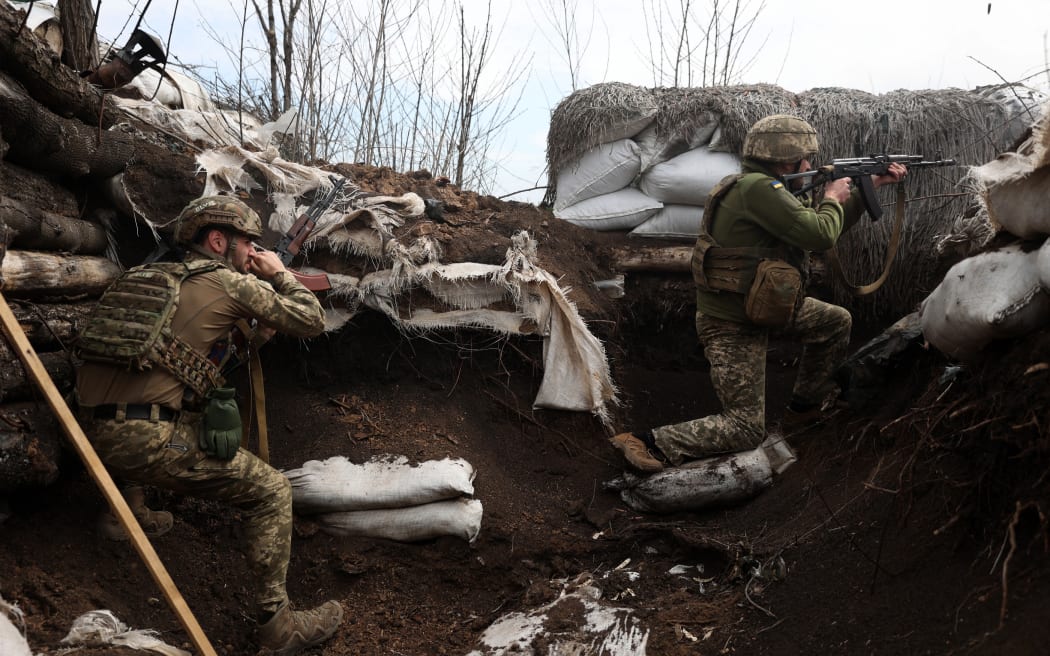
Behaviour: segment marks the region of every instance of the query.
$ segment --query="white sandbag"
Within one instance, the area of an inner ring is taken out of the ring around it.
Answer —
[[[472,482],[477,474],[467,460],[447,458],[412,464],[404,457],[379,457],[359,465],[351,462],[344,456],[336,456],[323,461],[308,461],[300,468],[283,472],[292,483],[293,507],[298,513],[319,513],[407,507],[474,494]]]
[[[556,600],[526,613],[514,611],[504,615],[486,629],[479,638],[479,646],[466,656],[504,656],[530,654],[556,656],[645,656],[649,631],[635,614],[634,609],[611,606],[602,601],[602,592],[586,573],[566,585]],[[536,645],[545,645],[539,651]]]
[[[1036,255],[1036,267],[1040,285],[1045,292],[1050,294],[1050,239],[1046,239]]]
[[[999,250],[983,253],[959,262],[949,270],[940,284],[923,302],[920,309],[920,318],[923,334],[927,341],[943,353],[961,359],[971,358],[991,341],[1021,336],[1045,325],[1050,318],[1050,298],[1042,289],[1037,261],[1041,251],[1024,252],[1017,244]]]
[[[591,198],[554,212],[556,217],[579,226],[601,231],[630,229],[639,225],[663,207],[662,203],[647,196],[632,186],[618,191]]]
[[[638,187],[645,194],[666,204],[683,204],[703,206],[707,196],[715,185],[726,176],[740,171],[740,159],[734,154],[713,151],[706,147],[702,147],[687,151],[665,162],[655,165],[640,177]]]
[[[1030,239],[1044,235],[1050,235],[1050,213],[1047,209],[1047,198],[1050,194],[1050,167],[1042,167],[1024,177],[986,187],[981,194],[990,220],[1012,234],[1023,239]],[[996,169],[1012,167],[1011,158],[1001,158],[976,169],[974,173],[977,177],[1000,175]]]
[[[687,151],[709,145],[713,137],[719,129],[719,118],[715,113],[707,112],[705,121],[691,122],[691,128],[688,132],[678,131],[671,134],[663,134],[655,123],[640,132],[633,138],[639,146],[642,173],[653,167]]]
[[[685,239],[695,240],[699,233],[704,211],[703,207],[692,205],[665,205],[661,210],[657,211],[654,215],[628,233],[632,236],[656,238]]]
[[[321,514],[316,517],[322,530],[335,536],[359,536],[390,539],[395,541],[410,542],[425,540],[447,535],[473,542],[479,533],[483,512],[482,504],[479,500],[460,498],[453,500],[436,502],[412,507],[354,511]]]
[[[32,656],[32,652],[23,633],[24,628],[23,613],[16,605],[7,603],[0,597],[0,653],[4,656]]]
[[[556,182],[556,197],[554,208],[559,210],[584,200],[623,189],[629,185],[638,174],[640,167],[639,149],[637,144],[629,138],[613,142],[601,144],[587,151],[577,160],[559,170]]]
[[[772,484],[773,470],[765,448],[771,442],[767,440],[762,447],[749,451],[692,461],[646,477],[625,472],[624,477],[605,483],[606,489],[619,490],[621,498],[628,506],[641,512],[666,513],[694,511],[714,506],[727,505],[752,498]],[[775,440],[786,447],[781,437]]]

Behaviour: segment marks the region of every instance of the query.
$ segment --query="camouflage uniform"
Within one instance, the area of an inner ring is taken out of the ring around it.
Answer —
[[[207,499],[227,502],[241,510],[256,603],[261,612],[274,612],[287,602],[285,583],[291,543],[292,522],[291,487],[285,476],[243,449],[228,462],[207,456],[200,448],[201,416],[197,408],[184,408],[185,385],[160,366],[139,373],[105,363],[87,362],[78,371],[77,396],[86,430],[100,458],[115,477]],[[277,273],[269,282],[224,268],[190,277],[183,283],[172,325],[173,333],[201,353],[213,357],[238,320],[254,318],[283,333],[301,337],[315,336],[323,331],[323,311],[316,298],[288,272]],[[120,404],[138,404],[178,411],[175,421],[120,418]],[[117,419],[91,419],[94,407],[118,405]],[[188,258],[200,258],[204,255],[192,254]]]
[[[757,447],[765,438],[765,362],[769,330],[748,322],[743,294],[697,290],[697,332],[711,366],[711,381],[723,405],[723,413],[653,429],[655,444],[672,463]],[[864,210],[857,190],[844,205],[827,198],[814,207],[794,197],[762,162],[744,159],[743,175],[719,202],[711,223],[711,235],[721,247],[787,248],[797,260],[804,261],[806,251],[832,248],[842,231],[856,223]],[[846,356],[852,317],[846,309],[807,297],[782,334],[802,339],[804,350],[792,397],[802,403],[819,403],[831,390],[830,376]]]

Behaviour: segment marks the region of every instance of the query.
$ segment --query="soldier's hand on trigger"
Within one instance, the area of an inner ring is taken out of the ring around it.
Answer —
[[[904,179],[907,174],[907,168],[900,163],[894,162],[889,165],[886,174],[879,176],[872,176],[873,184],[876,189],[884,185],[897,183]]]
[[[276,253],[272,251],[254,251],[249,254],[248,267],[249,272],[264,280],[269,280],[274,277],[277,273],[286,271],[286,268]]]
[[[835,200],[841,204],[846,202],[850,195],[849,178],[840,178],[826,183],[824,190],[824,198]]]

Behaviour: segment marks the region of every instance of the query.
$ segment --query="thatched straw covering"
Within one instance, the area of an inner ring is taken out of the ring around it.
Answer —
[[[953,230],[953,224],[973,207],[974,197],[958,184],[968,166],[977,166],[1009,148],[1018,137],[1009,107],[983,94],[957,89],[917,91],[900,90],[877,96],[856,90],[840,89],[815,89],[799,94],[801,114],[817,128],[822,144],[816,160],[821,163],[836,157],[851,157],[882,153],[920,154],[928,158],[954,158],[960,166],[915,171],[904,184],[909,199],[900,249],[891,275],[880,290],[870,297],[854,300],[837,280],[832,283],[834,300],[847,305],[859,317],[899,316],[912,310],[939,282],[941,266],[934,247],[938,239]],[[844,268],[852,281],[866,284],[880,272],[892,224],[895,189],[890,187],[881,194],[887,214],[877,224],[864,220],[839,241],[838,251]]]
[[[902,90],[880,95],[840,88],[813,89],[796,95],[771,85],[700,88],[647,89],[618,84],[593,87],[570,95],[554,110],[548,140],[548,165],[551,184],[546,201],[553,202],[557,172],[600,140],[603,122],[640,114],[639,107],[650,101],[656,104],[654,129],[666,157],[709,142],[711,125],[718,124],[719,134],[710,142],[711,148],[739,154],[747,130],[759,118],[776,113],[794,114],[811,122],[819,133],[821,146],[816,163],[826,163],[832,159],[881,153],[922,155],[928,158],[954,158],[960,166],[924,170],[909,177],[905,186],[910,199],[902,245],[893,272],[881,291],[862,300],[849,299],[843,285],[833,284],[834,298],[865,318],[906,314],[935,286],[938,264],[934,246],[938,238],[951,233],[958,218],[975,213],[973,195],[958,184],[968,166],[977,166],[1010,149],[1020,136],[1017,113],[1027,111],[1025,102],[1004,100],[1019,97],[1002,89],[911,91]],[[841,240],[839,251],[848,275],[858,283],[868,282],[879,274],[891,224],[892,207],[887,207],[886,218],[877,223],[864,222]],[[894,199],[891,188],[882,201],[890,206]],[[618,111],[611,105],[623,98],[627,104]]]
[[[548,136],[547,160],[551,184],[546,203],[553,203],[553,182],[559,169],[589,149],[599,144],[634,136],[654,120],[658,107],[655,96],[649,89],[622,83],[603,83],[579,90],[562,100],[553,111]]]

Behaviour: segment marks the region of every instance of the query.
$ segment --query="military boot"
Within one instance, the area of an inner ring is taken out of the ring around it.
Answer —
[[[260,646],[276,656],[288,656],[307,648],[321,644],[332,636],[341,624],[343,616],[343,609],[337,601],[329,601],[314,609],[306,611],[293,611],[287,602],[264,624],[259,628],[258,637]]]
[[[173,527],[173,517],[171,513],[166,511],[155,511],[148,508],[145,504],[145,492],[142,486],[133,486],[121,491],[133,514],[139,522],[145,534],[152,538],[166,534]],[[112,511],[107,511],[98,519],[98,528],[101,535],[108,540],[117,541],[128,540],[128,535],[118,518]]]
[[[608,440],[613,447],[621,451],[630,465],[643,472],[653,473],[662,471],[664,467],[662,462],[652,455],[644,440],[632,433],[628,432],[619,434]]]

